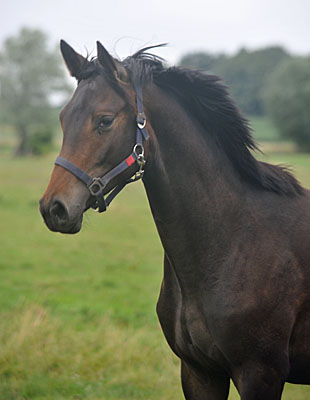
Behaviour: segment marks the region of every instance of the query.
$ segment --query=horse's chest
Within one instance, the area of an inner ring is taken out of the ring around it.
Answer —
[[[173,292],[169,292],[170,296],[161,293],[157,308],[159,318],[163,331],[168,342],[173,351],[182,359],[188,362],[193,362],[200,365],[205,368],[217,368],[221,358],[218,350],[207,326],[206,321],[201,311],[192,301],[188,303],[182,299],[180,293],[176,298],[171,298]]]

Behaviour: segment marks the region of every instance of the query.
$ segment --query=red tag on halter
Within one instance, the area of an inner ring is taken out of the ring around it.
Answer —
[[[131,156],[129,156],[126,160],[127,165],[130,166],[135,162],[134,156],[133,158],[132,154]]]

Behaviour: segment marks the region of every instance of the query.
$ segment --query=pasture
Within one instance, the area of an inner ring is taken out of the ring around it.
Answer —
[[[38,210],[38,201],[46,187],[56,154],[51,154],[43,158],[13,159],[10,154],[10,146],[0,142],[0,311],[0,400],[62,400],[76,399],[103,400],[140,399],[151,400],[156,399],[175,400],[183,398],[179,376],[179,363],[166,343],[157,320],[155,308],[161,282],[163,254],[147,202],[143,187],[140,183],[131,185],[114,201],[107,213],[98,215],[90,210],[86,215],[82,231],[73,237],[47,231]],[[290,164],[301,182],[306,186],[310,186],[310,156],[305,154],[268,152],[258,157],[269,162]],[[310,398],[310,387],[286,384],[283,400],[305,400]],[[239,398],[232,386],[229,400],[235,400]]]

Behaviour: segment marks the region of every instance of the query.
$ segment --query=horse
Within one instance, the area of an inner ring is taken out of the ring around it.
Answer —
[[[48,229],[72,235],[81,229],[84,212],[93,207],[102,213],[127,183],[142,179],[164,252],[164,273],[156,310],[166,339],[172,350],[181,360],[181,380],[186,400],[227,400],[231,379],[243,400],[279,400],[285,383],[310,384],[310,192],[300,185],[288,168],[258,161],[255,156],[256,145],[249,125],[231,98],[226,86],[214,75],[179,67],[169,67],[147,47],[121,61],[112,57],[101,43],[97,41],[97,57],[86,58],[79,54],[65,41],[61,41],[61,52],[70,73],[79,82],[72,98],[59,114],[64,135],[60,155],[56,160],[48,186],[40,202],[40,210]]]

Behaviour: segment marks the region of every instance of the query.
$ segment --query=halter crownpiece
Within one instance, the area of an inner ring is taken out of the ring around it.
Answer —
[[[91,207],[100,213],[106,210],[110,203],[123,188],[128,184],[136,181],[142,178],[144,173],[144,167],[145,163],[143,141],[149,139],[149,135],[145,127],[146,125],[146,117],[143,110],[142,97],[142,89],[140,85],[136,85],[136,92],[138,113],[136,120],[137,125],[136,134],[136,142],[130,155],[111,170],[101,177],[91,177],[78,167],[65,158],[57,157],[54,164],[62,167],[70,172],[85,184],[92,196],[96,197],[96,204]],[[139,168],[133,177],[123,183],[116,185],[107,197],[105,199],[103,192],[110,181],[134,164],[136,162]]]

